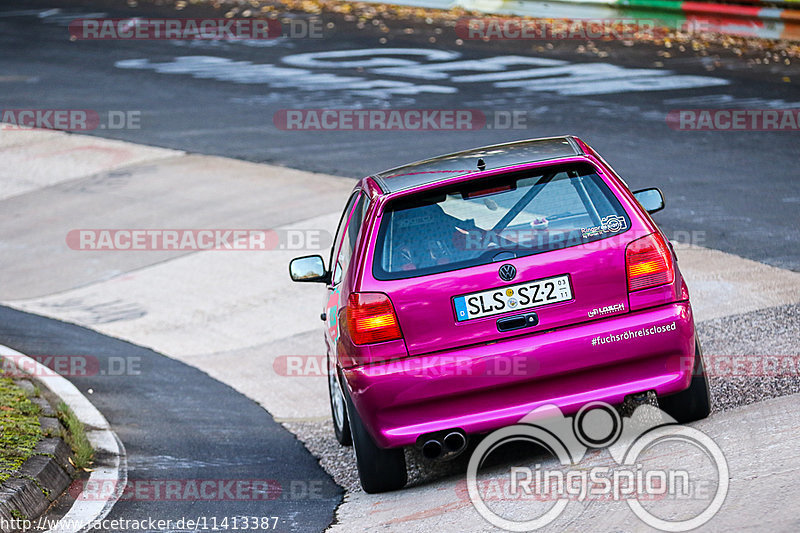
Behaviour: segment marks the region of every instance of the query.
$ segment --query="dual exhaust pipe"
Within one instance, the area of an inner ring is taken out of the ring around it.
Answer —
[[[461,430],[448,430],[444,432],[439,432],[421,436],[418,442],[421,442],[421,450],[424,457],[431,460],[448,460],[453,459],[459,455],[466,449],[467,443],[466,435]]]

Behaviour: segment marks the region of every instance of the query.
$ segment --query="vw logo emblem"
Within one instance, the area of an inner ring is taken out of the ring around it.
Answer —
[[[509,281],[513,280],[516,275],[516,268],[510,264],[506,264],[501,266],[498,272],[500,278],[504,281]]]

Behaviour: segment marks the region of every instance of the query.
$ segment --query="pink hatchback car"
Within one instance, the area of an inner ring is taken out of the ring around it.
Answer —
[[[539,405],[555,404],[567,415],[592,400],[620,404],[656,394],[661,407],[680,423],[705,418],[710,410],[709,394],[687,288],[670,244],[649,215],[665,206],[658,188],[632,192],[595,151],[578,138],[569,136],[521,141],[460,152],[402,166],[359,180],[346,206],[334,240],[329,270],[319,255],[294,258],[289,268],[293,281],[326,283],[328,294],[325,312],[331,406],[336,437],[341,444],[354,444],[361,483],[367,493],[400,489],[407,481],[403,446],[417,446],[428,459],[450,459],[463,452],[470,438],[516,422]]]

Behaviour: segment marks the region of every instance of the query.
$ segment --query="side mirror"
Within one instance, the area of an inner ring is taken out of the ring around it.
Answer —
[[[633,195],[643,208],[650,214],[657,212],[664,209],[665,205],[663,196],[661,192],[658,188],[648,188],[632,192]]]
[[[289,271],[292,281],[299,282],[312,282],[329,283],[330,277],[324,266],[324,261],[322,257],[318,255],[312,255],[292,259],[289,265]]]

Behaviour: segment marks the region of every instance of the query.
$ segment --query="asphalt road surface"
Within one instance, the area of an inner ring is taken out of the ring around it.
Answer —
[[[541,43],[457,43],[452,27],[387,23],[390,31],[323,16],[323,38],[297,38],[255,42],[69,41],[68,23],[76,17],[164,16],[171,12],[149,7],[130,12],[121,2],[53,3],[10,1],[0,7],[0,109],[81,109],[98,111],[103,126],[88,134],[205,154],[212,154],[355,178],[411,160],[468,147],[523,138],[572,133],[591,143],[634,187],[657,186],[664,191],[669,207],[657,219],[672,235],[705,246],[796,271],[800,270],[796,133],[674,131],[666,122],[667,112],[677,109],[718,108],[772,109],[800,106],[795,66],[744,67],[745,61],[688,53],[666,60],[656,47],[606,43],[606,55],[576,51],[580,43],[556,43],[552,50]],[[110,518],[263,515],[281,516],[281,530],[322,530],[330,524],[341,493],[302,446],[256,403],[191,366],[90,330],[3,308],[0,312],[0,343],[30,354],[84,354],[141,358],[145,379],[102,376],[72,379],[83,391],[93,388],[93,399],[128,448],[132,479],[276,479],[282,487],[320,487],[315,499],[286,491],[272,502],[179,502],[121,501]],[[471,109],[483,113],[489,123],[480,129],[439,132],[377,131],[284,131],[275,124],[281,110],[306,109]],[[106,205],[131,225],[164,218],[168,204],[190,188],[185,174],[173,187],[166,175],[160,189],[146,167],[129,174],[108,174],[76,184],[84,192],[123,190],[128,194],[158,191],[152,198],[154,219],[125,211],[125,197]],[[84,270],[78,277],[61,276],[2,291],[7,300],[54,294],[94,281],[92,268],[80,259],[63,266]],[[341,184],[317,198],[307,189],[304,209],[291,191],[291,178],[276,179],[276,194],[286,194],[295,221],[337,210]],[[48,199],[61,232],[69,214],[92,208],[88,193],[56,214],[66,186],[11,200],[15,212],[32,214],[36,200]],[[213,205],[202,195],[187,195],[196,224],[213,209],[217,225],[243,211],[242,219],[253,225],[255,206]],[[140,118],[117,130],[108,120],[108,112],[121,112]],[[236,349],[267,352],[264,347],[248,338]],[[106,265],[128,273],[146,265]],[[171,315],[194,311],[172,302]],[[214,175],[197,177],[209,191]],[[265,219],[277,218],[279,207],[272,206]],[[517,127],[507,127],[508,116],[518,116]],[[36,235],[45,235],[47,224],[37,224]],[[230,180],[235,192],[250,190]],[[144,181],[149,189],[134,189]]]
[[[693,231],[693,242],[781,267],[800,271],[800,232],[796,231],[800,194],[795,171],[798,153],[797,132],[706,132],[673,130],[665,122],[668,111],[682,109],[719,108],[762,109],[800,107],[796,64],[751,65],[723,49],[721,55],[672,51],[670,60],[662,56],[665,49],[648,45],[627,46],[619,41],[601,44],[601,53],[578,53],[581,42],[531,43],[523,41],[466,41],[458,46],[454,27],[386,22],[387,33],[370,24],[362,30],[338,17],[321,15],[321,27],[301,24],[294,33],[313,32],[321,38],[285,38],[255,41],[69,40],[68,23],[77,17],[176,16],[174,10],[139,7],[131,11],[120,1],[73,3],[8,2],[0,13],[0,105],[5,109],[86,109],[98,111],[132,111],[139,114],[138,129],[96,129],[92,134],[196,152],[270,163],[355,178],[409,161],[469,147],[516,139],[572,133],[589,141],[634,187],[659,186],[671,208],[658,218],[667,230]],[[371,131],[284,131],[274,125],[277,111],[300,108],[327,109],[470,109],[482,112],[490,122],[485,128],[447,132]],[[179,14],[188,17],[221,12],[186,9]],[[516,112],[518,129],[503,127]],[[478,62],[456,68],[445,64],[468,60]],[[303,55],[322,52],[342,52],[325,57]],[[541,68],[561,68],[542,78]]]
[[[172,252],[146,251],[80,251],[66,245],[65,238],[74,228],[208,227],[271,228],[303,235],[334,227],[353,181],[349,179],[214,156],[194,155],[87,136],[44,131],[14,132],[0,136],[0,154],[15,170],[4,167],[0,204],[0,241],[10,253],[0,254],[0,268],[6,281],[0,288],[0,300],[13,308],[89,328],[75,330],[88,337],[74,347],[84,351],[98,333],[151,349],[207,374],[258,403],[307,447],[336,482],[347,490],[330,531],[429,531],[437,529],[483,531],[486,523],[463,495],[463,474],[454,463],[448,471],[411,456],[409,487],[389,494],[368,495],[359,490],[352,448],[339,446],[332,435],[324,363],[313,365],[323,353],[319,316],[323,287],[287,282],[286,265],[291,257],[323,249],[321,242],[271,250]],[[800,275],[705,247],[676,246],[681,268],[691,287],[694,314],[708,359],[715,410],[725,410],[696,425],[720,444],[731,465],[732,489],[710,528],[763,527],[763,513],[769,514],[776,531],[797,520],[792,509],[780,503],[794,495],[785,490],[798,471],[797,418],[793,416],[800,381],[790,366],[775,373],[777,354],[796,354],[800,295]],[[184,477],[187,463],[195,467],[190,480],[207,479],[204,467],[215,465],[187,461],[147,446],[129,463],[132,480],[147,480],[157,474],[171,483]],[[590,513],[574,510],[552,529],[589,529],[645,531],[646,523],[633,520],[630,512],[598,503]],[[151,366],[138,363],[139,373],[125,372],[125,386],[150,398],[149,375],[161,384],[190,374],[193,395],[217,388],[199,373],[183,373],[180,366]],[[80,380],[81,389],[112,415],[121,410],[141,427],[140,406],[106,386],[90,391],[87,382],[121,381],[118,365],[116,372],[94,373],[91,380]],[[114,517],[136,520],[147,508],[169,517],[186,503],[171,497],[163,505],[124,505]],[[5,339],[16,347],[40,338],[39,324],[32,321]],[[747,364],[754,354],[772,354],[769,374],[763,376]],[[683,500],[659,503],[659,511],[677,518],[686,514]],[[226,510],[226,505],[196,502],[198,516]],[[184,410],[197,426],[203,424],[204,404]],[[189,433],[176,426],[171,438],[181,450]],[[105,366],[127,354],[113,352],[100,358]],[[658,456],[686,463],[679,449]],[[200,448],[199,455],[216,458],[217,448]],[[124,424],[123,438],[139,443]],[[225,420],[221,434],[236,436]],[[332,505],[318,497],[312,504]],[[115,425],[125,419],[108,416]],[[277,454],[279,462],[293,459]]]
[[[273,420],[265,410],[253,401],[197,369],[149,350],[70,324],[0,307],[0,337],[6,345],[32,356],[45,355],[53,357],[82,355],[98,373],[84,377],[72,375],[68,378],[83,391],[91,390],[90,399],[109,421],[127,449],[129,487],[106,518],[136,520],[202,520],[209,524],[247,520],[267,518],[270,528],[279,531],[321,531],[331,523],[342,492],[297,439]],[[212,499],[196,501],[187,496],[202,486]],[[101,497],[109,487],[88,490],[89,497]],[[70,506],[71,489],[64,497],[63,506]],[[166,483],[173,483],[174,494],[167,496]]]

